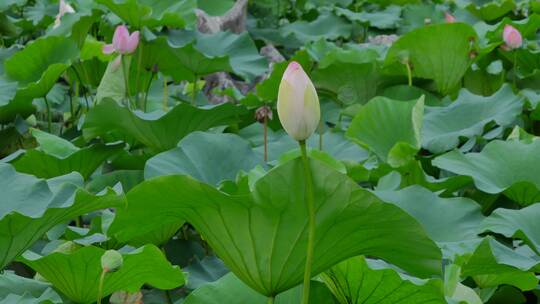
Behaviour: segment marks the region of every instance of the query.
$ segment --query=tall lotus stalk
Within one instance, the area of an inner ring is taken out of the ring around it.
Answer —
[[[107,54],[111,54],[117,52],[119,55],[112,64],[116,66],[121,64],[124,77],[126,94],[126,98],[129,106],[131,103],[131,99],[129,91],[129,68],[125,59],[125,55],[129,55],[133,53],[136,49],[139,43],[139,31],[136,31],[130,34],[126,26],[124,25],[118,25],[115,30],[112,41],[112,44],[107,44],[103,46],[103,53]]]
[[[513,51],[513,62],[514,74],[513,81],[514,87],[516,84],[517,62],[517,53],[518,52],[514,51],[522,46],[522,37],[520,32],[515,28],[512,25],[506,24],[503,30],[503,40],[505,44],[504,48],[508,50]]]
[[[299,63],[293,61],[288,66],[282,78],[279,88],[277,107],[279,118],[283,127],[288,134],[299,143],[303,162],[305,182],[305,201],[308,212],[308,242],[306,252],[306,260],[304,276],[303,295],[302,303],[307,304],[309,301],[309,295],[314,244],[316,223],[312,175],[307,154],[306,143],[306,139],[310,137],[318,126],[320,118],[320,106],[316,90],[312,82]]]

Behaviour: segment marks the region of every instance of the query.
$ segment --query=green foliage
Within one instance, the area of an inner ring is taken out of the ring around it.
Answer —
[[[0,2],[0,304],[27,303],[112,303],[276,303],[280,304],[427,303],[477,304],[538,303],[540,272],[540,181],[538,177],[540,121],[540,47],[537,33],[540,28],[540,4],[535,1],[302,0],[292,1],[256,0],[5,0]],[[321,114],[320,124],[305,142],[306,152],[283,129],[275,106],[284,73],[291,62],[299,63],[316,88]],[[121,24],[140,37],[133,49],[121,45],[128,39],[113,35]],[[519,30],[523,43],[514,49],[503,35],[507,25]],[[114,253],[114,265],[101,265],[105,253]],[[109,55],[102,50],[114,41],[117,48]]]

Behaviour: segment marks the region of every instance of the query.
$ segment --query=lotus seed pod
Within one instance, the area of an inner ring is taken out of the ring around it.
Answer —
[[[106,272],[114,272],[118,270],[122,267],[123,263],[123,258],[121,254],[117,251],[115,250],[108,250],[102,255],[101,259],[101,263],[102,269]]]
[[[310,137],[317,127],[320,119],[320,107],[317,93],[313,84],[299,63],[293,61],[288,66],[283,75],[279,88],[277,104],[278,115],[281,123],[286,132],[293,138],[298,141],[304,140]]]

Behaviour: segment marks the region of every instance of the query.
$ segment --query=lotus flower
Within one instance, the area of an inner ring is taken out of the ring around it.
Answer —
[[[130,54],[134,52],[138,45],[139,41],[139,31],[135,31],[130,35],[128,30],[125,25],[121,25],[116,27],[113,37],[112,44],[107,44],[103,46],[103,53],[107,54],[111,54],[115,52],[115,51],[122,55],[126,54]]]
[[[515,49],[521,47],[522,43],[522,37],[520,33],[517,29],[512,26],[507,24],[504,28],[503,33],[503,39],[508,49]]]
[[[59,11],[55,18],[55,20],[53,28],[57,28],[61,24],[61,20],[60,19],[67,13],[75,13],[75,11],[72,6],[71,6],[63,0],[60,0],[59,3]]]
[[[277,108],[280,121],[283,127],[288,134],[297,141],[301,141],[306,139],[312,134],[319,124],[320,116],[320,108],[317,93],[313,84],[299,63],[292,61],[288,66],[283,75],[279,88],[277,104]]]
[[[447,12],[445,12],[445,21],[448,23],[452,23],[456,22],[456,18],[454,16]]]

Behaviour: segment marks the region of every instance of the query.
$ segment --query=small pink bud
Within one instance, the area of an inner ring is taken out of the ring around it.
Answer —
[[[445,21],[448,23],[452,23],[456,22],[456,18],[454,16],[447,12],[445,12]]]
[[[130,54],[134,52],[138,45],[139,41],[139,31],[134,32],[130,35],[128,30],[125,25],[121,25],[116,27],[113,37],[112,44],[108,44],[103,46],[103,53],[110,54],[116,51],[120,54]]]
[[[520,33],[517,29],[512,26],[507,24],[504,28],[503,33],[503,39],[506,45],[510,50],[515,49],[521,47],[522,43],[522,37]]]

